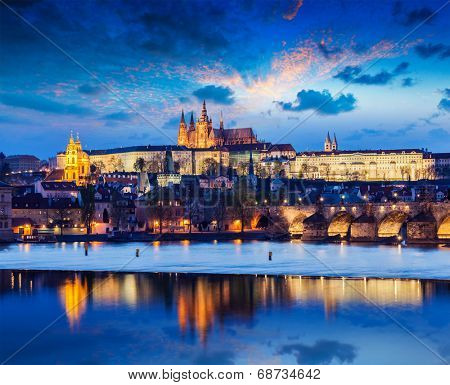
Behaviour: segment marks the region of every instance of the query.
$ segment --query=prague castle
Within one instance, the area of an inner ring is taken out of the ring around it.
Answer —
[[[320,179],[332,181],[348,181],[352,180],[367,181],[413,181],[421,179],[435,179],[450,174],[450,154],[434,154],[422,149],[366,150],[340,150],[335,133],[332,140],[329,133],[325,137],[322,151],[307,151],[297,153],[290,144],[273,144],[258,140],[252,128],[224,129],[222,113],[220,117],[219,128],[214,128],[212,120],[208,115],[205,102],[203,102],[201,114],[195,123],[193,113],[191,113],[189,125],[185,121],[184,111],[182,111],[178,131],[178,145],[142,145],[101,150],[83,151],[79,137],[74,139],[71,133],[65,152],[57,154],[56,170],[50,176],[55,180],[75,181],[78,185],[85,183],[90,171],[90,165],[94,165],[101,172],[124,171],[145,171],[153,173],[163,173],[163,161],[169,150],[177,173],[181,175],[201,175],[214,163],[217,171],[233,168],[241,175],[249,171],[250,158],[253,160],[255,173],[259,177],[282,176],[291,178]]]
[[[436,179],[436,159],[445,154],[432,154],[422,149],[367,150],[339,150],[336,135],[332,141],[328,132],[324,144],[324,151],[310,151],[298,153],[295,159],[290,165],[290,176],[295,178],[322,179],[333,181],[347,181],[351,180],[370,181]]]
[[[192,112],[189,125],[188,127],[185,121],[184,111],[182,111],[181,116],[178,134],[178,145],[193,148],[205,148],[226,146],[231,145],[257,143],[256,137],[253,132],[252,128],[224,129],[224,124],[222,114],[221,115],[219,129],[213,129],[212,119],[207,115],[206,103],[204,100],[200,118],[199,118],[195,124],[193,114]]]

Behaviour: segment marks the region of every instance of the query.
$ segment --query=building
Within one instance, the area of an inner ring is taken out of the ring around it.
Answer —
[[[311,151],[298,153],[295,159],[290,166],[290,177],[295,178],[320,179],[335,181],[359,180],[364,181],[382,181],[397,180],[414,181],[420,179],[434,179],[430,170],[433,166],[429,153],[420,149],[373,150],[343,151],[339,149],[335,135],[332,142],[328,133],[324,145],[324,151]]]
[[[138,159],[142,159],[143,171],[154,173],[162,172],[163,170],[166,151],[171,151],[175,169],[182,174],[192,174],[193,168],[192,150],[182,146],[148,146],[135,146],[102,150],[93,150],[87,151],[91,164],[95,165],[97,169],[104,173],[111,173],[115,171],[128,172],[133,172],[140,171],[137,166],[139,166]]]
[[[208,173],[210,167],[215,168],[214,174],[218,175],[223,173],[225,169],[229,167],[230,161],[230,153],[226,147],[212,147],[214,148],[197,149],[193,151],[194,173],[196,175],[200,175]]]
[[[17,172],[26,172],[39,171],[40,167],[40,160],[36,156],[30,155],[12,155],[8,156],[4,159],[4,163],[8,165],[10,172],[16,173]]]
[[[0,242],[6,242],[13,241],[12,220],[12,192],[13,188],[5,183],[0,181]]]
[[[189,126],[187,125],[185,120],[184,111],[182,111],[179,127],[178,138],[178,145],[193,148],[208,148],[216,146],[216,147],[240,144],[256,143],[257,139],[253,132],[252,128],[246,128],[224,129],[224,124],[222,114],[220,119],[219,128],[217,129],[213,128],[212,118],[208,117],[205,100],[204,100],[200,117],[194,124],[193,112],[191,115]]]
[[[72,198],[74,199],[78,197],[78,189],[75,182],[57,182],[39,181],[35,183],[34,188],[35,193],[41,194],[43,198]]]
[[[69,140],[65,153],[64,180],[70,182],[72,181],[79,185],[85,184],[90,173],[90,163],[88,154],[82,150],[81,142],[77,134],[76,142],[71,133]]]
[[[175,185],[179,185],[181,181],[181,177],[180,173],[175,172],[174,163],[171,151],[166,151],[165,157],[164,168],[163,173],[157,174],[157,180],[158,186],[162,187],[166,187]]]
[[[30,235],[34,229],[44,229],[49,228],[54,230],[56,234],[61,234],[61,228],[63,228],[63,234],[85,234],[86,230],[81,219],[81,208],[77,199],[73,198],[45,198],[39,193],[32,193],[24,196],[12,198],[12,215],[14,223],[14,232],[21,235]]]
[[[267,157],[267,153],[272,144],[261,142],[259,143],[252,143],[229,145],[226,147],[229,153],[229,163],[232,168],[237,169],[243,168],[247,168],[250,161],[250,154],[252,154],[253,162],[258,165],[263,158]]]

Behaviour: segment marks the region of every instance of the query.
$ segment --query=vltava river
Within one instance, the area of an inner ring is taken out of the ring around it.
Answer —
[[[284,242],[244,242],[237,240],[232,242],[213,242],[195,243],[187,241],[168,243],[103,243],[95,242],[90,244],[88,256],[84,256],[84,244],[80,243],[34,244],[22,244],[0,245],[0,269],[76,270],[91,271],[167,272],[215,273],[236,274],[276,274],[322,276],[373,277],[450,279],[450,247],[429,247],[425,248],[397,246],[341,244],[322,244],[304,243],[300,241]],[[268,251],[272,251],[272,261],[268,260]],[[140,257],[136,258],[136,248],[140,249]]]
[[[314,278],[295,276],[228,275],[171,273],[115,273],[93,272],[0,270],[0,361],[12,364],[283,364],[407,364],[440,364],[450,360],[450,282],[429,280]],[[337,253],[335,258],[346,258]],[[406,258],[401,253],[397,258]]]

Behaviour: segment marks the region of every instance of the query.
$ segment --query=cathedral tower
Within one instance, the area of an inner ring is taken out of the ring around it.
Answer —
[[[333,141],[331,146],[332,150],[333,151],[337,151],[338,149],[338,145],[335,133],[334,132],[334,136]]]
[[[332,150],[332,145],[329,133],[328,131],[324,144],[324,151],[327,152],[331,152]]]
[[[178,145],[181,146],[188,146],[189,144],[188,134],[187,130],[187,126],[185,120],[184,114],[184,110],[182,110],[182,112],[179,126],[178,139]]]

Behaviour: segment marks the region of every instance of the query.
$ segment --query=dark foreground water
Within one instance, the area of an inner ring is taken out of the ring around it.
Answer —
[[[25,271],[0,270],[0,361],[12,364],[267,364],[395,364],[438,364],[450,359],[450,281],[382,279],[309,278],[296,276],[211,275],[176,274]]]

